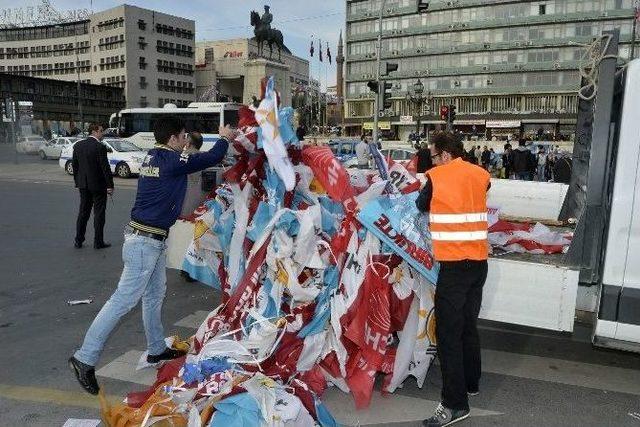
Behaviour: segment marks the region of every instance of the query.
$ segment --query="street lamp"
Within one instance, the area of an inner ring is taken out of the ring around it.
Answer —
[[[74,38],[76,57],[76,61],[77,83],[78,111],[79,115],[80,129],[82,131],[84,120],[83,113],[82,96],[81,91],[80,72],[79,57],[78,34],[76,23],[73,27],[74,31]],[[64,30],[64,27],[60,25],[55,25],[54,28],[60,29]]]
[[[412,85],[412,90],[408,90],[405,98],[409,104],[412,104],[416,113],[416,117],[418,138],[419,140],[421,132],[421,127],[420,120],[422,113],[423,105],[425,101],[428,103],[428,110],[430,110],[430,106],[432,98],[433,98],[430,91],[424,96],[424,85],[419,79]],[[427,131],[427,140],[428,138],[428,129]]]

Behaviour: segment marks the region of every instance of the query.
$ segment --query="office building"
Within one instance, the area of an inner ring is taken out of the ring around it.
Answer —
[[[170,102],[182,107],[195,100],[195,21],[129,5],[121,5],[114,8],[92,14],[87,20],[29,27],[0,28],[0,72],[53,79],[82,82],[124,88],[127,107],[158,107]]]
[[[606,30],[620,29],[620,63],[630,59],[634,15],[633,0],[464,0],[430,1],[427,13],[418,14],[416,0],[389,0],[384,2],[382,25],[382,62],[398,63],[398,69],[385,78],[392,83],[392,106],[381,119],[381,127],[389,128],[398,138],[405,138],[407,133],[416,129],[416,117],[420,114],[423,131],[441,126],[439,111],[440,105],[456,105],[456,128],[466,133],[502,138],[508,135],[534,135],[540,133],[567,137],[574,133],[577,108],[577,92],[581,81],[579,69],[586,45],[590,44]],[[373,112],[373,95],[366,83],[375,78],[377,25],[381,0],[347,0],[347,16],[345,88],[345,119],[353,134],[371,127]],[[412,93],[418,80],[424,86],[423,97],[427,98],[419,112],[417,105],[406,100],[407,93]]]

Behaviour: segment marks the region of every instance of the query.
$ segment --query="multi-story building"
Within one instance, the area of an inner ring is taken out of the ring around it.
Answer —
[[[217,85],[217,99],[247,103],[251,102],[251,96],[260,96],[254,90],[260,88],[259,77],[263,77],[265,73],[254,73],[251,64],[257,61],[265,61],[258,58],[258,46],[255,40],[245,38],[209,41],[199,41],[196,45],[196,68],[198,92],[198,96],[205,94],[213,84]],[[275,60],[278,56],[278,52],[274,50],[273,56],[274,60],[264,64],[269,72],[269,68],[277,68],[274,73],[277,86],[281,92],[288,88],[288,93],[281,93],[283,105],[291,105],[292,99],[296,99],[296,94],[306,89],[309,84],[309,61],[294,55],[285,48],[280,55],[281,63]],[[277,81],[285,76],[287,81]],[[264,52],[268,52],[267,46]],[[261,71],[265,70],[264,66]]]
[[[88,20],[32,27],[0,28],[0,72],[30,76],[106,85],[124,88],[127,107],[161,106],[170,102],[184,107],[195,99],[195,80],[194,71],[195,49],[195,21],[129,5],[122,5],[117,7],[90,15]]]
[[[383,7],[381,61],[396,63],[400,66],[385,79],[392,84],[393,106],[381,120],[400,138],[415,128],[416,106],[405,98],[419,79],[424,86],[424,94],[427,98],[420,113],[424,130],[443,124],[438,115],[439,106],[452,104],[457,107],[456,128],[466,132],[500,137],[507,134],[528,135],[540,132],[567,135],[574,133],[577,108],[577,91],[581,82],[579,68],[586,44],[590,44],[605,30],[620,29],[620,58],[629,60],[634,16],[633,0],[442,0],[429,2],[428,13],[418,14],[416,0],[386,0]],[[382,0],[347,0],[345,118],[354,133],[371,126],[373,111],[373,95],[366,82],[375,78],[377,25]],[[413,116],[413,123],[407,124],[406,116]]]

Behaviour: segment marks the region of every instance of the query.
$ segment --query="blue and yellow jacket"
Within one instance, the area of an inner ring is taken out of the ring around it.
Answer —
[[[131,212],[132,225],[136,228],[158,234],[166,235],[169,229],[176,221],[181,211],[187,184],[187,175],[214,166],[224,158],[228,148],[228,141],[224,138],[220,138],[209,151],[190,154],[178,152],[164,145],[158,144],[148,152],[140,169],[136,199]]]

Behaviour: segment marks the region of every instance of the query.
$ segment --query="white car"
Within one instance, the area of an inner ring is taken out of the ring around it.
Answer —
[[[102,142],[107,148],[107,155],[112,173],[122,178],[127,178],[133,175],[137,175],[148,151],[141,149],[129,141],[123,139],[111,138],[105,138]],[[74,143],[70,146],[63,149],[59,160],[59,164],[68,174],[73,175],[72,155]]]
[[[80,140],[80,138],[72,137],[59,137],[51,140],[41,145],[39,149],[39,153],[40,157],[44,160],[50,158],[55,159],[59,159],[64,148],[72,146],[76,142]]]
[[[45,139],[39,136],[28,136],[19,138],[16,144],[16,152],[26,154],[38,154],[40,146],[45,143],[47,143]]]

